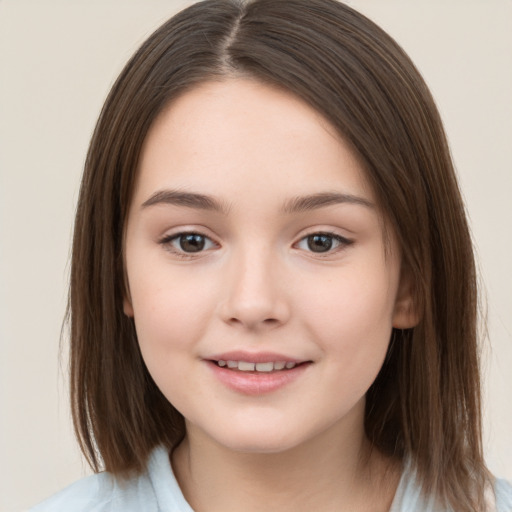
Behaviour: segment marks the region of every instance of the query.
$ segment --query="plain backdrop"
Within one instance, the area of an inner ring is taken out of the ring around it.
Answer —
[[[124,63],[148,35],[169,16],[191,2],[167,0],[0,0],[0,476],[0,511],[22,511],[88,472],[74,442],[68,406],[66,338],[59,356],[59,340],[65,308],[73,216],[88,141],[104,98]],[[381,25],[406,49],[430,85],[444,120],[467,205],[487,299],[490,340],[484,352],[485,445],[488,463],[495,473],[512,480],[512,256],[512,0],[355,0],[348,2]]]

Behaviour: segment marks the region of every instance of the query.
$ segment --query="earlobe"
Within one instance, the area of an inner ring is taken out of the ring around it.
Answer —
[[[128,277],[126,269],[126,261],[124,261],[124,268],[123,272],[124,288],[123,307],[123,311],[126,316],[130,318],[134,318],[134,313],[129,285],[128,281]]]
[[[415,310],[414,306],[411,302],[409,304],[401,302],[400,303],[396,303],[393,318],[392,327],[399,329],[407,329],[415,327],[419,322],[419,316]]]
[[[126,295],[123,300],[123,311],[125,315],[131,318],[134,316],[134,312],[133,307],[131,303],[131,301]]]
[[[420,321],[418,306],[415,301],[410,278],[402,275],[394,307],[392,326],[398,329],[407,329],[415,327]]]

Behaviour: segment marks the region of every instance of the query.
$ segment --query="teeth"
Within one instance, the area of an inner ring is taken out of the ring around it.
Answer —
[[[297,363],[291,362],[280,361],[276,362],[270,362],[256,363],[243,361],[221,360],[217,361],[218,366],[222,367],[226,367],[230,369],[237,369],[240,371],[248,371],[267,372],[271,372],[275,370],[291,369],[295,367]]]
[[[258,363],[254,366],[256,367],[256,371],[263,372],[271,372],[274,368],[274,364],[273,362],[270,362],[266,363]],[[239,367],[240,369],[240,364]]]

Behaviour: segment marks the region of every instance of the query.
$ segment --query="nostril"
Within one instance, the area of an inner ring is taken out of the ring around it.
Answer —
[[[268,324],[274,324],[279,323],[279,320],[276,318],[266,318],[262,320],[261,323]],[[230,323],[244,323],[244,321],[243,320],[236,317],[231,317],[229,320]]]
[[[243,317],[239,318],[235,316],[233,316],[226,322],[234,327],[245,327],[250,329],[267,328],[269,329],[277,327],[282,323],[278,318],[266,318],[259,320],[256,318]]]

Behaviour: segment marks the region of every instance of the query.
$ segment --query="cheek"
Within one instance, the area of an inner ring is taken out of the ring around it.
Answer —
[[[211,298],[212,292],[207,289],[198,277],[190,276],[186,279],[181,279],[179,274],[168,272],[160,272],[154,269],[136,275],[132,274],[134,286],[131,290],[135,324],[140,347],[146,362],[149,367],[150,360],[172,362],[177,355],[193,348],[195,341],[201,339],[211,317],[214,302]],[[152,269],[149,264],[147,268]]]
[[[322,289],[315,289],[301,305],[302,315],[311,337],[317,340],[320,348],[329,359],[333,374],[342,372],[346,381],[357,386],[366,386],[368,380],[373,381],[381,366],[387,351],[392,330],[392,320],[395,292],[391,283],[384,272],[379,273],[369,271],[354,271],[328,283],[324,282]]]
[[[373,273],[364,269],[359,272],[354,270],[328,281],[324,281],[318,287],[318,281],[309,283],[302,280],[302,288],[297,295],[301,297],[301,304],[302,316],[319,328],[326,331],[329,338],[337,337],[337,333],[351,333],[350,339],[369,336],[373,332],[389,332],[391,328],[394,307],[395,289],[385,273]]]
[[[194,365],[199,357],[199,342],[208,328],[208,321],[211,316],[210,303],[205,293],[200,293],[175,281],[156,284],[145,280],[133,295],[134,303],[134,318],[138,341],[143,359],[152,378],[164,395],[179,411],[188,412],[189,397],[188,390],[192,388],[190,380],[193,373]]]

